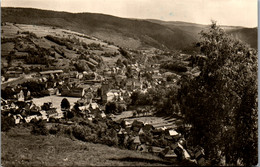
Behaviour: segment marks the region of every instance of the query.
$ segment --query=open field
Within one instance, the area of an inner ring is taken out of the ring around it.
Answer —
[[[1,155],[2,165],[6,167],[9,166],[78,166],[161,166],[170,165],[170,163],[163,160],[156,156],[149,154],[144,154],[136,152],[137,151],[124,150],[117,148],[99,144],[94,144],[71,139],[66,137],[49,135],[47,136],[36,136],[30,134],[30,129],[25,127],[17,127],[8,132],[2,132],[1,136],[2,144],[2,153]]]
[[[76,101],[77,103],[77,99],[78,100],[81,98],[73,97],[65,97],[61,96],[51,95],[52,96],[47,96],[39,98],[34,98],[32,99],[33,103],[37,105],[38,106],[40,106],[47,102],[52,102],[53,106],[54,107],[58,109],[56,110],[60,110],[61,108],[61,102],[63,98],[67,98],[70,103],[70,106],[73,107],[75,103]]]

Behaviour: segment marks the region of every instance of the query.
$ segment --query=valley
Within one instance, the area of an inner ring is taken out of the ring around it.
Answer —
[[[1,107],[2,164],[9,166],[100,166],[162,166],[179,166],[241,165],[250,164],[249,160],[255,161],[255,156],[247,157],[238,146],[243,145],[254,155],[257,124],[257,49],[257,29],[237,26],[219,26],[213,21],[211,25],[206,25],[176,21],[164,21],[152,19],[131,19],[93,13],[74,13],[25,8],[2,7],[1,38]],[[237,158],[229,150],[236,151]],[[246,129],[243,134],[240,129]]]

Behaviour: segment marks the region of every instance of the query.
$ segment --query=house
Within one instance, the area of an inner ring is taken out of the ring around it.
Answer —
[[[59,115],[58,114],[56,110],[56,108],[50,108],[50,109],[46,111],[46,113],[49,119],[50,118],[55,118]]]
[[[97,61],[91,58],[89,58],[89,62],[90,62],[95,65],[95,66],[99,64]]]
[[[78,79],[83,79],[84,75],[82,73],[78,73],[76,77]]]
[[[105,118],[106,117],[106,113],[105,115],[104,111],[102,111],[101,114],[100,114],[102,118]]]
[[[132,79],[128,79],[126,83],[126,90],[131,91],[134,89],[134,83]]]
[[[128,134],[127,133],[123,128],[122,128],[121,128],[118,133],[118,135]]]
[[[140,144],[142,145],[138,145],[136,150],[142,152],[148,153],[149,151],[148,146],[144,144]]]
[[[5,75],[5,77],[10,78],[17,78],[23,75],[24,74],[23,71],[19,70],[20,71],[7,71]]]
[[[182,149],[178,143],[174,143],[176,144],[172,144],[170,147],[174,152],[177,156],[178,158],[182,158],[183,156],[183,147]]]
[[[42,110],[39,111],[41,115],[41,119],[44,120],[50,121],[49,120],[48,116],[46,112],[47,111]]]
[[[63,88],[61,92],[62,97],[63,96],[78,97],[83,97],[85,94],[85,89],[83,88],[75,87],[71,89],[68,89],[64,88],[66,89]]]
[[[20,88],[19,88],[15,90],[15,95],[14,96],[17,101],[25,101],[25,98],[23,90]]]
[[[164,148],[153,146],[151,148],[151,153],[157,154],[161,153],[164,149]]]
[[[89,108],[94,109],[99,109],[99,105],[96,103],[90,103],[89,106],[90,104]]]
[[[124,75],[116,75],[115,78],[118,83],[119,83],[126,79],[127,77]]]
[[[13,115],[15,122],[15,124],[19,124],[23,118],[20,114],[16,115]]]
[[[125,121],[125,125],[126,127],[130,127],[131,125],[132,124],[128,121]]]
[[[204,152],[204,150],[202,148],[198,147],[194,150],[195,156],[196,161],[197,160],[201,158],[205,155]]]
[[[177,156],[172,149],[168,146],[169,147],[166,147],[162,152],[161,151],[159,155],[163,158],[168,159],[177,158]]]
[[[142,128],[141,128],[138,133],[138,135],[144,134],[144,132]]]
[[[204,157],[203,157],[199,159],[198,158],[197,163],[198,165],[203,166],[205,165],[206,161]]]
[[[119,93],[115,90],[111,90],[104,95],[102,95],[102,102],[104,103],[117,100],[118,98],[119,100]]]
[[[170,130],[168,130],[168,134],[171,136],[175,136],[180,134],[179,133],[172,129]]]
[[[172,129],[168,130],[166,130],[165,133],[166,134],[165,138],[169,140],[179,141],[178,140],[180,139],[181,135],[181,134]]]
[[[153,126],[154,125],[149,124],[145,124],[143,128],[142,128],[145,133],[146,131],[146,133],[151,131],[155,129]]]
[[[88,104],[92,103],[92,100],[94,96],[92,92],[91,93],[91,89],[87,90],[89,91],[85,91],[84,98],[86,103]]]
[[[46,75],[55,74],[59,74],[63,73],[63,70],[50,70],[48,71],[43,71],[39,73],[42,75]]]
[[[153,74],[154,74],[158,75],[159,73],[159,69],[155,69],[154,71],[153,69]]]
[[[168,159],[177,158],[177,156],[174,152],[174,151],[170,149],[164,156],[164,158]]]
[[[142,89],[143,85],[142,82],[138,81],[140,80],[135,80],[134,83],[134,89]]]
[[[155,130],[151,131],[154,137],[157,138],[155,137],[159,137],[165,132],[163,130],[159,129],[153,129]]]
[[[82,97],[82,98],[77,101],[77,102],[79,105],[80,106],[86,106],[90,103],[90,99],[88,99],[84,97]],[[88,105],[88,107],[89,107],[89,106]]]
[[[136,132],[138,133],[143,126],[144,126],[143,122],[142,122],[135,120],[134,121],[132,124],[131,129]]]
[[[32,115],[28,116],[24,118],[26,122],[27,123],[28,123],[33,119],[39,120],[40,117],[37,115]]]
[[[163,79],[164,78],[160,75],[153,75],[152,78],[154,81],[162,81]]]
[[[140,137],[139,136],[135,136],[133,139],[133,144],[135,148],[135,151],[137,149],[138,145],[141,145]]]
[[[48,90],[47,88],[49,95],[53,95],[56,94],[56,90],[53,88],[49,88]]]
[[[108,94],[107,93],[110,89],[111,85],[107,82],[102,82],[101,89],[101,96]]]
[[[18,109],[19,107],[17,105],[16,106],[14,102],[11,102],[10,107],[12,109]]]

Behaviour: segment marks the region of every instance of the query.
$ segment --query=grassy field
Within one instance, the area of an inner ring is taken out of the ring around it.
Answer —
[[[30,134],[30,128],[26,127],[16,127],[8,132],[1,132],[2,148],[2,152],[1,156],[2,166],[63,166],[158,166],[173,165],[168,162],[164,161],[158,157],[150,154],[144,154],[134,151],[126,150],[118,149],[120,148],[110,147],[105,145],[82,142],[78,140],[74,140],[66,137],[50,135],[46,136],[36,136]]]

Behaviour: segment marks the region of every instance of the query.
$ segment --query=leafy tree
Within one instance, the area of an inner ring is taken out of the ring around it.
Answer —
[[[108,102],[105,107],[105,113],[107,114],[112,113],[116,113],[117,111],[117,104],[114,102]]]
[[[123,64],[121,59],[118,59],[116,63],[118,65],[116,66],[123,67],[124,64]]]
[[[185,78],[186,81],[182,83],[179,93],[179,99],[181,99],[181,110],[184,117],[184,121],[192,125],[191,132],[191,142],[195,145],[200,145],[204,148],[208,159],[212,160],[217,164],[222,156],[226,158],[226,164],[235,165],[239,159],[242,164],[248,166],[257,164],[257,52],[245,44],[230,37],[219,27],[213,22],[208,32],[201,32],[201,38],[202,40],[199,44],[201,52],[207,58],[199,65],[201,72],[199,76],[194,78]]]
[[[131,104],[134,105],[135,105],[139,97],[140,93],[135,91],[134,91],[131,96],[130,99],[131,97]]]
[[[68,109],[70,109],[70,104],[68,100],[66,99],[68,98],[63,98],[63,100],[61,102],[61,108]]]

